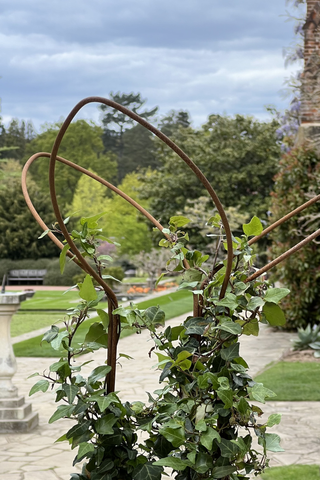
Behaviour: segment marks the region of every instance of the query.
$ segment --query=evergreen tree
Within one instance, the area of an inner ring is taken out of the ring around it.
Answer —
[[[149,166],[154,165],[154,160],[152,140],[152,134],[148,131],[142,133],[143,126],[137,125],[133,128],[134,122],[131,118],[115,109],[105,105],[99,107],[104,114],[102,118],[103,130],[103,141],[106,152],[110,151],[116,154],[118,166],[118,181],[122,180],[126,174],[142,166]],[[143,118],[149,121],[154,117],[158,110],[158,107],[148,110],[141,110],[146,102],[146,99],[142,99],[140,93],[132,93],[126,94],[118,92],[116,93],[110,92],[110,98],[114,101],[138,114]],[[133,132],[129,133],[132,128]]]

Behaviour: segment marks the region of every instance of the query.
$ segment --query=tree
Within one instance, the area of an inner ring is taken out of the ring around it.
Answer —
[[[138,211],[121,197],[113,193],[112,198],[107,200],[108,204],[107,213],[101,220],[101,226],[104,230],[106,236],[115,240],[122,245],[118,251],[122,254],[134,255],[138,253],[142,250],[149,251],[152,245],[150,231]],[[139,200],[139,191],[141,187],[141,183],[135,173],[129,173],[118,187],[146,208],[148,202]]]
[[[17,119],[12,119],[7,128],[0,124],[0,147],[2,147],[0,151],[0,158],[4,158],[6,156],[21,161],[23,160],[25,154],[25,150],[26,146],[35,136],[33,125],[30,121],[26,122],[24,120],[20,121]]]
[[[72,203],[70,207],[70,215],[88,217],[104,211],[109,207],[107,202],[106,195],[108,188],[96,181],[90,177],[83,175],[79,180],[74,194]],[[92,173],[96,173],[93,170]]]
[[[49,238],[38,239],[42,232],[42,230],[35,221],[26,204],[21,189],[20,179],[13,181],[4,189],[0,189],[0,258],[9,258],[12,260],[19,260],[27,258],[31,258],[36,259],[44,257],[52,257],[58,255],[59,250]],[[47,195],[42,192],[34,183],[29,181],[29,193],[36,209],[45,222],[50,226],[54,218],[50,202]]]
[[[182,128],[187,128],[191,126],[191,123],[189,113],[186,111],[181,110],[179,111],[172,110],[164,117],[163,117],[159,123],[159,128],[165,135],[169,137],[173,136],[177,129]]]
[[[103,129],[92,122],[88,122],[84,120],[79,120],[71,124],[61,144],[59,151],[59,155],[75,163],[95,172],[112,183],[116,177],[117,166],[112,154],[105,154],[101,137]],[[56,187],[59,203],[62,208],[72,203],[73,196],[81,173],[63,164],[57,162],[56,171]],[[44,131],[28,144],[27,151],[28,156],[41,151],[50,152],[61,125],[60,122],[52,125],[47,125]],[[49,187],[48,182],[48,159],[38,159],[32,166],[30,170],[42,190],[48,192]]]
[[[102,122],[104,130],[103,135],[103,141],[106,153],[110,151],[117,155],[118,171],[118,181],[122,180],[126,174],[137,169],[140,166],[154,166],[153,145],[151,140],[152,136],[150,132],[146,130],[140,125],[133,127],[134,122],[131,118],[119,111],[111,107],[104,105],[99,107],[104,114],[102,118]],[[147,99],[142,99],[140,93],[131,93],[127,94],[118,92],[116,93],[110,92],[110,98],[114,101],[138,114],[143,118],[150,121],[158,111],[158,107],[148,110],[141,110]],[[131,128],[134,131],[130,132]]]
[[[264,221],[268,220],[269,196],[273,186],[273,180],[280,154],[280,147],[276,141],[275,134],[278,124],[275,120],[268,122],[260,122],[248,116],[237,115],[234,117],[211,115],[208,121],[201,129],[181,128],[174,133],[173,139],[190,157],[204,173],[216,191],[225,207],[238,207],[240,212],[246,214],[248,218],[256,214]],[[200,182],[193,173],[178,156],[162,143],[157,141],[158,146],[157,154],[161,167],[150,176],[142,179],[143,185],[142,195],[146,198],[150,198],[151,213],[156,217],[166,221],[178,211],[183,211],[188,200],[196,199],[205,193]]]

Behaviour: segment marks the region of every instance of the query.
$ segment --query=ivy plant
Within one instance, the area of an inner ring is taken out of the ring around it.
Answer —
[[[226,294],[221,297],[221,289],[225,276],[225,263],[219,260],[218,250],[225,248],[223,228],[218,214],[209,220],[217,240],[217,251],[214,260],[196,250],[190,250],[188,234],[183,229],[190,220],[180,216],[172,217],[160,245],[170,250],[171,256],[167,264],[168,271],[173,270],[183,277],[179,288],[192,290],[195,300],[196,310],[177,327],[165,326],[165,313],[156,305],[142,311],[133,303],[126,307],[119,307],[114,313],[121,316],[122,328],[148,329],[153,340],[151,352],[157,360],[160,388],[149,395],[149,402],[122,402],[118,393],[106,391],[106,377],[111,368],[107,363],[97,367],[86,377],[82,371],[87,362],[81,363],[81,355],[85,352],[106,348],[108,316],[98,305],[103,293],[96,290],[89,274],[79,285],[80,303],[67,314],[64,331],[53,325],[43,338],[56,350],[62,346],[65,352],[31,389],[30,394],[53,388],[59,405],[49,421],[51,423],[61,418],[73,419],[73,426],[57,441],[68,441],[73,449],[77,449],[74,464],[84,461],[82,473],[71,473],[71,480],[160,480],[166,468],[172,469],[175,480],[232,480],[249,479],[249,474],[260,474],[268,464],[267,451],[282,452],[279,436],[266,430],[280,422],[280,415],[273,414],[263,423],[261,419],[262,409],[256,405],[276,396],[273,392],[253,380],[248,373],[248,365],[240,353],[241,335],[258,336],[260,325],[282,326],[286,320],[278,303],[290,292],[284,288],[272,288],[264,280],[245,281],[254,269],[254,255],[247,238],[261,233],[262,225],[256,216],[244,227],[242,237],[233,237],[234,251],[233,267]],[[97,230],[96,220],[81,219],[81,232],[73,232],[73,238],[79,241],[86,256],[92,256],[98,272],[102,272],[101,263],[110,259],[98,258],[95,253],[101,232]],[[93,310],[98,313],[98,321],[91,325],[82,344],[73,344],[74,334]],[[67,245],[60,256],[63,267]]]

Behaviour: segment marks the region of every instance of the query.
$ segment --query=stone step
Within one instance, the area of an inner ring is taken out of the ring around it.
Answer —
[[[5,408],[18,408],[24,405],[25,401],[24,397],[22,396],[18,397],[6,398],[0,398],[0,409]]]
[[[0,419],[0,434],[5,433],[24,433],[29,432],[38,426],[39,420],[38,413],[34,412],[29,414],[26,418],[22,419]]]
[[[14,408],[1,408],[0,406],[0,419],[23,419],[29,415],[32,410],[32,406],[29,402],[28,404],[24,404],[23,406]]]

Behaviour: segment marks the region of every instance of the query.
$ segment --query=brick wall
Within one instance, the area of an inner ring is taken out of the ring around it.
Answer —
[[[320,123],[320,0],[307,0],[307,20],[304,27],[305,37],[304,53],[305,61],[304,73],[302,77],[302,94],[301,117],[301,123]]]

